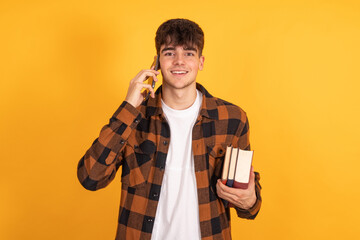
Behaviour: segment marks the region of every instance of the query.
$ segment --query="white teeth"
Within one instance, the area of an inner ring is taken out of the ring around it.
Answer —
[[[172,73],[177,74],[184,74],[187,72],[185,71],[171,71]]]

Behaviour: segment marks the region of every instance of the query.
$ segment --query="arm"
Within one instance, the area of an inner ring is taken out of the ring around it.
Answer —
[[[261,189],[260,182],[259,184],[260,177],[259,173],[253,171],[253,168],[251,168],[250,178],[249,185],[247,189],[241,189],[231,188],[225,185],[219,180],[218,181],[216,187],[218,196],[228,201],[233,204],[236,210],[239,217],[244,218],[250,219],[254,219],[258,213],[260,209],[261,203],[261,197],[260,193]],[[244,112],[243,121],[244,123],[240,125],[235,137],[234,140],[239,148],[243,149],[250,150],[249,133],[249,125],[247,117]]]
[[[153,76],[155,80],[158,72],[153,70],[142,70],[135,78],[131,80],[126,99],[113,115],[108,124],[103,127],[98,138],[93,142],[92,146],[88,149],[83,157],[79,161],[77,169],[77,175],[80,182],[87,190],[97,190],[106,186],[114,179],[117,170],[122,163],[123,157],[123,151],[125,147],[127,139],[140,121],[142,117],[141,113],[136,109],[141,103],[143,99],[142,89],[147,88],[151,92],[151,96],[154,97],[154,91],[150,85],[143,83],[144,80],[149,76]]]
[[[141,113],[130,104],[124,101],[114,114],[107,125],[103,127],[98,138],[93,143],[91,147],[87,150],[85,154],[80,160],[78,164],[77,175],[80,182],[87,190],[97,190],[106,186],[112,181],[115,176],[117,170],[122,163],[123,158],[122,153],[126,142],[132,130],[134,129],[141,118]]]

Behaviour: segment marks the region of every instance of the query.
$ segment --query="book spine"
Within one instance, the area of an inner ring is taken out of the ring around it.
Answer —
[[[234,180],[232,179],[228,179],[226,183],[227,186],[229,187],[233,187]]]

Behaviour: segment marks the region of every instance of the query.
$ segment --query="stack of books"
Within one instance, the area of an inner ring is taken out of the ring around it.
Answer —
[[[243,189],[247,189],[248,187],[253,156],[253,151],[238,149],[240,148],[235,148],[231,146],[228,146],[225,155],[221,180],[224,184],[230,187],[238,188]],[[225,208],[229,204],[224,200]]]

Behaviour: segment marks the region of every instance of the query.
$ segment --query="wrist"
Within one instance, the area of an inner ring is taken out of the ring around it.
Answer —
[[[255,204],[257,200],[255,193],[253,196],[248,202],[246,210],[251,209]]]
[[[126,98],[125,101],[132,106],[132,107],[137,108],[139,104],[138,105],[136,100],[135,102],[135,100],[130,98]]]

